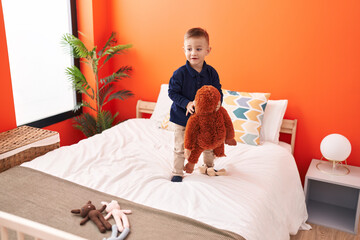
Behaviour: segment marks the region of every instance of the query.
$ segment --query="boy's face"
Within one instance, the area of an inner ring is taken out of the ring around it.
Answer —
[[[184,50],[186,58],[194,69],[200,72],[202,68],[205,58],[210,52],[211,49],[208,44],[205,38],[205,37],[193,37],[189,38],[186,38],[184,42]]]

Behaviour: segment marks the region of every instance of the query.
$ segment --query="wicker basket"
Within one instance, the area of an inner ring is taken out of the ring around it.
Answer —
[[[42,129],[26,126],[22,126],[15,129],[0,133],[0,155],[25,146],[53,136],[59,134],[53,131]],[[24,162],[29,161],[50,151],[54,149],[59,148],[60,144],[58,140],[56,143],[44,146],[40,146],[32,147],[26,149],[16,154],[0,159],[0,172],[4,171],[10,168],[23,163]]]

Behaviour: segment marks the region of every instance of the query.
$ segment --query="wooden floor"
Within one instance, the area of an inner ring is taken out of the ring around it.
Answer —
[[[357,235],[352,234],[340,231],[334,229],[321,226],[309,223],[312,227],[312,229],[307,231],[299,231],[297,235],[293,236],[290,237],[290,240],[360,240],[360,235],[359,230]],[[360,221],[359,224],[359,228],[358,228],[360,231]]]

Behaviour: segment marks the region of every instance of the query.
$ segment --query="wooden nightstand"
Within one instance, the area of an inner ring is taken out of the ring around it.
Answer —
[[[321,161],[319,160],[313,159],[310,165],[305,178],[305,194],[308,213],[309,215],[308,222],[336,229],[354,234],[356,234],[358,230],[360,201],[360,167],[347,166],[350,170],[349,175],[340,176],[324,173],[317,169],[316,165]]]

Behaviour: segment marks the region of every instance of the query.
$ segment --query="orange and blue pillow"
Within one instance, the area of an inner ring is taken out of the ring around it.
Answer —
[[[227,90],[223,90],[223,106],[228,112],[232,120],[234,126],[235,132],[235,138],[238,142],[251,145],[260,145],[260,130],[262,125],[265,109],[271,93],[259,93],[239,92]]]

